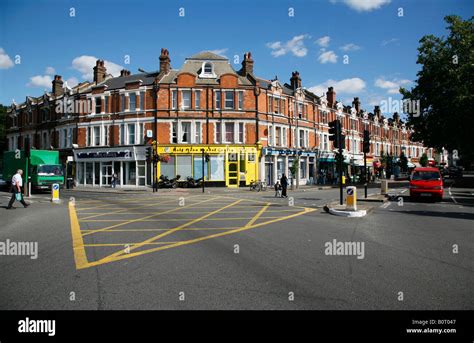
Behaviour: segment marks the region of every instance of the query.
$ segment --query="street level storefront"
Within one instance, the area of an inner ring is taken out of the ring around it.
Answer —
[[[268,185],[273,186],[281,177],[283,173],[290,179],[292,175],[290,170],[298,156],[299,162],[299,185],[311,184],[315,182],[314,174],[315,170],[316,152],[310,151],[292,149],[265,147],[262,151],[262,166],[261,164],[262,175],[261,179],[266,181]]]
[[[319,151],[317,162],[318,160],[317,169],[318,170],[317,177],[317,184],[331,184],[336,183],[335,175],[336,175],[336,157],[334,152],[323,151]]]
[[[104,147],[77,149],[74,150],[74,158],[76,165],[76,185],[81,186],[104,187],[111,187],[112,183],[112,175],[117,174],[117,180],[116,187],[144,187],[152,184],[152,164],[146,162],[146,150],[145,146],[128,146],[130,147],[110,148]]]
[[[203,177],[203,163],[204,165],[204,177],[206,181],[206,185],[213,186],[224,186],[231,187],[246,186],[258,179],[258,163],[261,151],[259,147],[255,145],[158,145],[157,152],[160,157],[160,161],[157,165],[157,177],[162,175],[171,179],[179,175],[181,180],[186,180],[187,176],[196,179]]]

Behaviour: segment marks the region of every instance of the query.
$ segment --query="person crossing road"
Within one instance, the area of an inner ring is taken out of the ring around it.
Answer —
[[[30,205],[24,201],[21,188],[23,184],[22,175],[24,170],[18,169],[16,174],[12,176],[11,185],[11,191],[12,195],[8,205],[5,209],[14,209],[13,204],[16,200],[20,201],[25,208],[26,208]]]

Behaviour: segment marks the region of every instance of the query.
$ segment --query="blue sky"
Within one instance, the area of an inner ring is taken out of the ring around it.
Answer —
[[[374,105],[389,97],[400,99],[397,90],[399,85],[410,87],[419,67],[416,63],[418,42],[424,34],[445,35],[446,31],[443,16],[456,13],[465,19],[474,13],[472,0],[315,0],[311,1],[183,0],[154,1],[30,0],[3,0],[0,4],[0,103],[9,105],[14,98],[17,102],[24,101],[26,95],[37,96],[50,89],[52,75],[59,74],[71,85],[91,77],[93,63],[96,58],[104,59],[109,72],[116,73],[123,67],[136,73],[138,67],[151,71],[159,68],[158,56],[162,47],[169,48],[173,68],[179,68],[186,57],[203,50],[213,50],[232,59],[238,54],[241,59],[244,52],[251,51],[255,62],[255,72],[259,77],[270,79],[276,76],[283,82],[288,82],[292,71],[299,70],[305,87],[320,94],[329,86],[334,86],[339,100],[349,105],[354,96],[359,96],[365,109],[371,111]],[[179,8],[184,8],[184,17],[179,16]],[[344,64],[344,55],[349,56],[349,64]],[[126,55],[130,56],[130,64],[126,64]],[[72,7],[76,16],[70,16]],[[289,16],[292,7],[295,16]],[[398,16],[400,7],[404,16]],[[239,70],[240,64],[233,67]]]

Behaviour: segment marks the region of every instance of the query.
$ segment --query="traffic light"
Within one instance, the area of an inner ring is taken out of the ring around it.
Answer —
[[[147,147],[146,150],[146,161],[148,162],[152,162],[153,154],[153,148],[151,147]]]
[[[339,122],[338,120],[334,120],[329,123],[329,140],[332,141],[337,141],[337,137],[339,133]]]
[[[329,140],[334,142],[334,148],[340,149],[344,149],[345,147],[345,136],[342,135],[341,124],[339,120],[335,120],[329,123]]]
[[[363,152],[365,153],[369,153],[370,151],[370,137],[369,132],[368,130],[364,130],[363,147]]]

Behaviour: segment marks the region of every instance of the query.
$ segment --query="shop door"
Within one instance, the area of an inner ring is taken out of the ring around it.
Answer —
[[[110,186],[111,184],[112,171],[112,167],[111,163],[102,163],[102,186]]]
[[[229,153],[228,156],[227,180],[227,186],[230,187],[238,187],[239,179],[239,170],[238,159],[238,155],[234,153]]]

